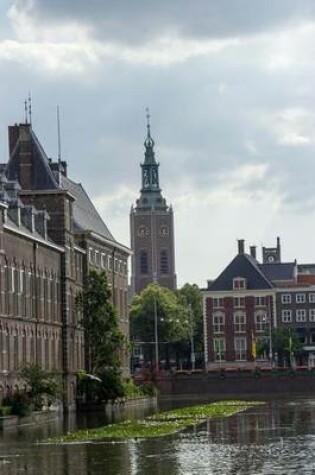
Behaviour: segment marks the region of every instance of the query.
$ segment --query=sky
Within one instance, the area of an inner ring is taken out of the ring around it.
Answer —
[[[49,157],[56,158],[58,154],[56,107],[60,107],[61,142],[62,158],[68,162],[69,177],[82,183],[116,239],[129,246],[129,211],[140,193],[140,164],[143,160],[146,129],[145,109],[149,106],[151,117],[151,132],[155,142],[156,159],[160,162],[160,184],[167,202],[173,206],[175,217],[176,266],[178,285],[190,282],[205,288],[207,279],[214,279],[237,253],[237,239],[245,239],[246,248],[257,244],[259,260],[261,246],[273,247],[280,235],[283,261],[315,262],[315,5],[314,0],[154,0],[0,0],[0,162],[8,161],[7,126],[24,120],[24,100],[31,92],[33,128]]]

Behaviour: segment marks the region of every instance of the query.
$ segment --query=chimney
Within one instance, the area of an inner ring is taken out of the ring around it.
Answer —
[[[250,252],[251,258],[252,256],[255,260],[257,259],[256,254],[256,246],[250,246]]]
[[[31,128],[30,124],[18,124],[20,125],[9,126],[9,144],[10,156],[11,156],[18,142],[19,146],[17,152],[17,176],[11,176],[10,179],[13,180],[18,180],[22,188],[27,190],[32,189],[32,169],[33,165],[32,156],[32,147]]]
[[[278,262],[281,262],[281,252],[280,237],[277,237],[277,254]]]
[[[238,253],[239,255],[244,254],[244,241],[243,239],[239,239],[238,242]]]
[[[9,147],[9,156],[11,156],[16,144],[17,144],[19,137],[19,127],[16,123],[14,126],[9,126],[8,129]]]

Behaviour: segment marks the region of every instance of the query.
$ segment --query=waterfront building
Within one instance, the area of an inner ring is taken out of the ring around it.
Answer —
[[[278,237],[276,248],[262,248],[262,264],[257,260],[256,251],[256,246],[250,246],[250,253],[245,253],[245,245],[243,240],[238,240],[238,254],[215,280],[208,282],[207,289],[203,290],[205,363],[207,368],[222,366],[242,367],[253,361],[262,363],[268,361],[276,364],[277,355],[272,351],[267,355],[258,356],[255,351],[260,340],[270,338],[272,347],[271,332],[273,328],[288,328],[293,330],[299,335],[304,350],[299,363],[314,365],[315,343],[315,281],[314,264],[300,265],[295,262],[281,262],[281,250],[280,241]]]
[[[162,194],[159,182],[159,163],[155,161],[154,142],[151,136],[149,118],[147,115],[148,120],[147,127],[147,136],[144,143],[145,149],[145,156],[144,163],[141,164],[141,171],[142,185],[139,198],[136,202],[136,205],[132,207],[130,214],[130,226],[132,257],[132,294],[138,294],[150,283],[155,282],[172,290],[176,290],[175,258],[174,235],[174,220],[172,207],[168,205]]]
[[[36,363],[48,370],[54,370],[62,376],[65,396],[64,406],[68,409],[74,406],[76,387],[76,372],[86,368],[87,358],[85,351],[84,333],[80,323],[81,315],[75,303],[77,293],[82,290],[85,277],[91,267],[106,271],[113,296],[113,302],[118,310],[120,326],[128,341],[129,331],[127,301],[127,262],[130,250],[117,242],[100,216],[81,184],[73,182],[67,175],[67,162],[59,160],[54,161],[48,157],[29,123],[9,126],[9,162],[0,166],[0,333],[1,342],[0,363],[0,399],[25,388],[20,374],[21,368],[29,363]],[[128,360],[127,351],[122,356],[123,372],[128,375]]]

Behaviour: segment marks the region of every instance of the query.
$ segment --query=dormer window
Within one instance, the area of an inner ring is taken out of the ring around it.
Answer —
[[[246,279],[239,277],[233,279],[233,290],[245,290],[246,288]]]

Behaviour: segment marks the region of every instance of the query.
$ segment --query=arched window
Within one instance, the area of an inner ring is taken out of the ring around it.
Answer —
[[[168,274],[169,272],[169,262],[167,249],[166,251],[165,249],[161,251],[160,256],[160,270],[161,274]]]
[[[141,250],[140,253],[139,257],[140,271],[141,274],[147,274],[148,272],[148,255],[146,250]]]

